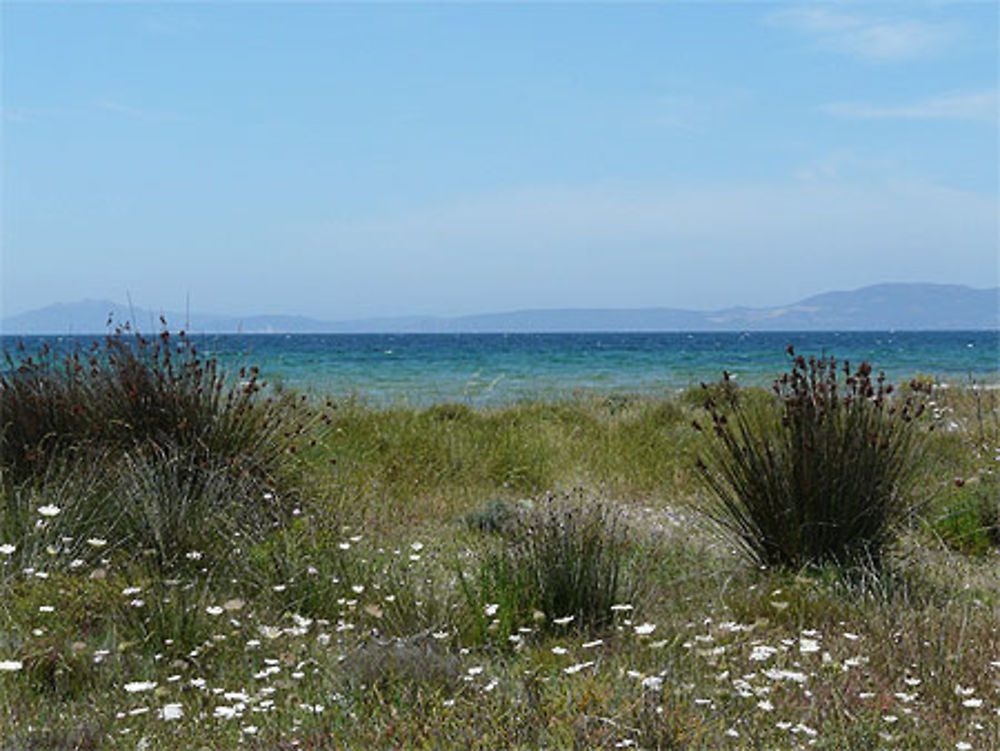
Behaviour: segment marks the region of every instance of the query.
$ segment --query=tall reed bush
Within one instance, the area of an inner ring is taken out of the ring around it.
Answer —
[[[35,354],[4,352],[5,370],[0,377],[0,443],[5,471],[18,480],[35,473],[57,449],[98,445],[125,449],[144,444],[175,445],[200,456],[225,457],[250,472],[267,474],[275,472],[284,449],[288,449],[292,421],[282,420],[282,404],[256,397],[262,386],[256,367],[239,369],[238,379],[229,379],[216,355],[202,355],[194,341],[183,333],[173,336],[166,330],[152,339],[120,328],[85,351],[77,349],[59,355],[46,344]]]
[[[25,497],[60,509],[52,523],[66,536],[110,536],[132,548],[154,552],[167,565],[194,545],[205,545],[213,539],[228,539],[237,531],[246,536],[269,529],[296,495],[301,476],[295,450],[323,416],[294,397],[266,398],[257,368],[243,368],[229,376],[217,356],[201,354],[194,340],[182,333],[146,337],[121,328],[88,348],[58,353],[46,345],[36,354],[4,352],[5,370],[0,376],[0,487],[2,494],[0,528],[18,528]],[[87,493],[71,492],[80,466],[96,466],[96,473],[86,472]]]
[[[700,474],[714,498],[708,509],[709,515],[735,538],[754,561],[768,566],[799,567],[832,563],[848,566],[879,563],[894,526],[906,510],[908,484],[921,459],[922,434],[915,421],[923,409],[919,384],[912,384],[906,395],[900,394],[865,362],[854,371],[846,361],[841,367],[833,357],[805,358],[788,348],[793,367],[773,385],[773,400],[756,400],[729,387],[706,390],[706,406],[711,418],[711,431],[699,461]],[[727,394],[724,401],[716,400],[719,393]]]

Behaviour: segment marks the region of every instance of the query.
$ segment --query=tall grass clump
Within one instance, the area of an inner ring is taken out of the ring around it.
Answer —
[[[0,525],[7,535],[30,532],[38,514],[24,505],[55,507],[47,522],[59,535],[81,539],[89,534],[107,538],[133,551],[152,552],[168,566],[191,549],[267,530],[282,517],[296,494],[303,474],[295,450],[322,416],[295,398],[266,398],[257,368],[242,368],[230,375],[216,356],[202,354],[191,337],[166,331],[149,338],[121,327],[87,349],[57,352],[46,345],[36,354],[4,352],[5,369],[0,376]]]
[[[713,498],[708,515],[732,534],[753,560],[761,565],[796,568],[832,564],[847,567],[878,565],[895,524],[906,513],[908,487],[919,465],[923,436],[915,420],[923,412],[919,385],[912,385],[906,395],[897,393],[882,373],[873,379],[871,366],[863,362],[854,372],[846,361],[841,367],[833,357],[805,358],[788,348],[792,369],[773,384],[773,399],[754,399],[725,388],[726,400],[717,401],[718,390],[708,390],[705,404],[713,424],[699,462],[700,473]]]
[[[530,627],[545,630],[553,623],[571,624],[577,628],[596,630],[609,626],[614,616],[612,606],[628,598],[628,569],[633,549],[621,511],[602,501],[585,501],[577,497],[556,498],[546,497],[518,511],[496,530],[480,560],[476,576],[460,580],[471,605],[481,614],[480,626],[503,640],[518,628]]]
[[[45,344],[37,355],[4,352],[5,369],[0,378],[0,442],[5,470],[18,480],[35,473],[58,447],[111,446],[126,450],[142,444],[174,444],[202,456],[225,457],[250,473],[268,477],[278,471],[288,425],[281,422],[277,402],[262,403],[256,396],[263,386],[256,367],[239,369],[239,381],[229,379],[216,355],[202,355],[194,341],[182,332],[173,336],[167,330],[152,339],[120,328],[85,351],[78,349],[60,355]]]

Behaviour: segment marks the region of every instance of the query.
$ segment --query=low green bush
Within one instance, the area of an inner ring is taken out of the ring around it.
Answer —
[[[543,631],[566,626],[583,629],[600,629],[611,625],[614,614],[612,606],[630,597],[627,579],[633,546],[620,511],[609,504],[572,497],[547,498],[528,506],[519,507],[514,518],[497,527],[488,540],[473,577],[462,577],[461,582],[482,637],[492,634],[504,641],[520,627]]]

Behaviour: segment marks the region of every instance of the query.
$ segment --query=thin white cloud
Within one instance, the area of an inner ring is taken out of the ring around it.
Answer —
[[[82,121],[91,121],[97,116],[113,115],[120,118],[140,121],[166,123],[178,123],[191,121],[192,117],[180,112],[135,106],[113,97],[101,97],[78,107],[44,106],[26,106],[9,104],[0,109],[4,121],[13,124],[30,124],[43,122]]]
[[[655,100],[651,108],[651,113],[645,120],[649,124],[694,131],[707,123],[716,122],[752,100],[754,95],[751,90],[743,88],[722,88],[707,90],[703,88],[697,94],[687,93],[664,95]]]
[[[97,109],[116,115],[138,120],[162,122],[175,122],[188,120],[188,117],[179,113],[165,110],[158,110],[135,106],[116,99],[104,97],[93,103]]]
[[[668,255],[689,253],[694,248],[723,256],[738,248],[759,257],[762,264],[808,249],[834,252],[845,262],[862,259],[870,252],[898,253],[897,261],[916,261],[910,253],[961,247],[973,265],[993,256],[997,237],[994,196],[924,183],[885,183],[793,180],[770,184],[754,184],[716,189],[538,188],[462,201],[401,215],[311,228],[311,245],[357,249],[366,253],[425,252],[442,263],[461,263],[474,247],[477,254],[501,253],[524,260],[539,260],[539,254],[578,259],[587,247],[611,254],[624,247],[646,247]],[[920,260],[931,267],[938,262],[925,256]]]
[[[859,152],[853,149],[838,149],[802,164],[791,174],[796,180],[812,182],[851,181],[862,182],[874,175],[893,174],[893,162],[883,155],[867,152]]]
[[[47,121],[73,119],[77,119],[86,114],[85,110],[64,107],[46,106],[27,106],[12,104],[7,104],[2,109],[4,121],[14,124],[32,124]]]
[[[423,280],[426,287],[449,284],[450,305],[467,312],[493,308],[570,306],[584,294],[597,306],[670,304],[682,307],[719,307],[734,299],[746,300],[749,289],[763,301],[793,297],[789,284],[819,289],[897,277],[902,268],[914,279],[947,279],[962,283],[980,283],[995,278],[997,232],[994,196],[923,183],[880,183],[869,181],[786,181],[711,188],[651,188],[644,186],[541,187],[462,200],[409,213],[299,228],[294,266],[338,262],[337,278],[321,277],[329,295],[365,297],[358,290],[400,286],[400,306],[426,311],[428,299],[420,284],[407,286],[406,280]]]
[[[960,120],[994,123],[997,119],[998,101],[997,89],[981,91],[951,94],[929,98],[914,103],[899,105],[879,105],[857,102],[839,102],[828,104],[822,107],[824,112],[847,119]]]
[[[31,119],[27,109],[19,106],[9,106],[1,108],[2,115],[5,122],[21,124],[30,122]]]
[[[810,6],[791,8],[773,13],[768,17],[772,21],[802,31],[819,34],[829,34],[856,30],[863,22],[856,16],[830,8]]]
[[[910,19],[877,19],[828,7],[809,6],[790,9],[770,14],[769,22],[810,35],[821,48],[864,59],[880,61],[904,61],[922,58],[940,52],[958,39],[958,30],[953,24],[935,23]]]
[[[193,16],[181,15],[175,12],[167,13],[160,12],[143,17],[139,21],[139,27],[141,31],[155,36],[178,37],[202,30],[202,26],[199,20]],[[176,5],[169,10],[176,11]]]

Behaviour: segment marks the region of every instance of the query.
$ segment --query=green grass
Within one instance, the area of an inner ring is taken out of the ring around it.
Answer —
[[[710,424],[696,390],[670,397],[586,397],[475,410],[463,405],[379,409],[354,401],[279,408],[294,443],[283,444],[276,470],[260,475],[233,473],[217,452],[199,455],[178,438],[85,443],[50,439],[42,469],[12,469],[4,451],[0,527],[0,556],[0,663],[18,669],[0,670],[0,749],[207,748],[285,749],[396,748],[928,749],[1000,747],[1000,569],[993,527],[1000,437],[995,393],[955,389],[933,392],[928,417],[937,423],[906,500],[921,510],[893,527],[880,567],[848,573],[829,565],[800,570],[753,567],[705,520],[695,465],[702,439],[690,423]],[[280,493],[282,513],[259,515],[239,500]]]
[[[391,527],[459,515],[493,497],[514,498],[586,486],[613,497],[654,498],[689,492],[687,480],[693,476],[692,452],[697,436],[689,427],[684,410],[672,402],[649,398],[609,399],[593,397],[560,403],[524,403],[477,411],[461,405],[424,409],[403,408],[373,409],[356,402],[341,403],[331,412],[330,437],[326,446],[335,462],[320,469],[329,491],[354,521],[374,529],[391,520]]]

